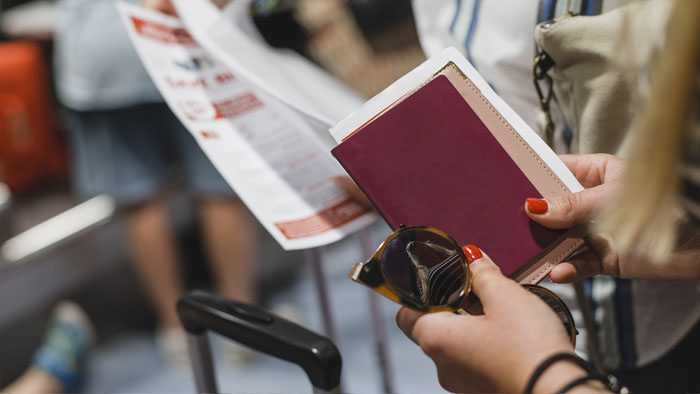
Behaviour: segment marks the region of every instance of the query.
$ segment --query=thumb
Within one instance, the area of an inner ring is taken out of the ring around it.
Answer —
[[[578,224],[590,221],[596,210],[601,207],[611,192],[609,183],[598,186],[575,193],[569,193],[559,196],[545,199],[539,198],[528,198],[525,205],[527,215],[534,221],[546,227],[553,229],[559,229],[568,228]]]
[[[479,299],[485,311],[491,305],[497,304],[500,300],[507,299],[513,288],[521,289],[516,283],[503,275],[499,267],[484,253],[480,249],[473,245],[468,245],[463,248],[469,262],[469,267],[471,274],[471,290]]]
[[[600,259],[595,253],[590,250],[577,255],[570,260],[561,263],[553,267],[549,275],[550,280],[555,283],[570,283],[600,274],[602,271]]]
[[[144,8],[151,9],[173,16],[177,16],[177,12],[171,0],[143,0],[142,4]]]

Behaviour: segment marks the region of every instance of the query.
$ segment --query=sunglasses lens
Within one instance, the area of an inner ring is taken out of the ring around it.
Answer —
[[[466,278],[466,263],[461,256],[457,247],[452,241],[433,232],[425,230],[404,231],[388,242],[381,257],[383,274],[388,283],[404,297],[426,306],[437,306],[451,304],[464,294]]]
[[[536,295],[546,303],[557,315],[562,322],[570,337],[572,344],[575,344],[575,339],[576,331],[575,324],[571,316],[571,314],[567,306],[559,298],[555,296],[546,289],[540,286],[530,285],[525,287],[532,293]]]

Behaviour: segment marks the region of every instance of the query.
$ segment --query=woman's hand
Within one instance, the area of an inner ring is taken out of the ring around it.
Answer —
[[[177,16],[177,12],[176,9],[170,0],[142,0],[142,6],[145,8],[151,9],[162,12],[169,15]],[[214,5],[220,9],[222,9],[232,0],[211,0]]]
[[[550,355],[560,352],[573,352],[568,335],[561,321],[544,302],[512,280],[503,276],[497,266],[486,256],[473,262],[470,266],[472,273],[472,290],[482,303],[484,315],[460,315],[448,312],[424,314],[402,307],[397,314],[397,323],[406,335],[419,345],[435,363],[441,385],[448,390],[456,392],[522,392],[535,367]],[[585,372],[575,365],[565,362],[557,362],[544,373],[535,386],[535,392],[554,392],[577,377],[584,376]]]
[[[335,184],[340,188],[344,190],[355,202],[361,206],[369,209],[374,210],[374,207],[370,201],[359,187],[350,177],[346,176],[336,176],[334,179]]]
[[[142,6],[145,8],[155,10],[173,16],[177,16],[177,12],[174,6],[170,0],[142,0]]]
[[[618,187],[621,176],[624,171],[625,161],[615,156],[606,154],[592,154],[588,155],[561,155],[560,157],[585,189],[580,192],[547,199],[528,199],[526,212],[532,220],[552,229],[562,229],[589,222],[599,210],[608,203]],[[550,272],[550,279],[554,282],[562,283],[571,282],[587,277],[603,274],[620,277],[619,257],[611,237],[606,235],[590,235],[587,240],[590,250],[576,256],[570,261],[559,264]]]
[[[696,224],[674,211],[673,207],[659,207],[667,210],[669,215],[678,215],[678,242],[672,255],[665,261],[652,261],[633,253],[625,254],[618,253],[613,237],[606,234],[592,234],[587,239],[589,250],[576,256],[570,261],[562,263],[553,268],[549,276],[553,282],[562,283],[573,282],[584,278],[601,274],[626,278],[659,279],[700,279],[700,231]],[[549,228],[560,229],[589,222],[601,208],[609,202],[620,185],[620,180],[625,168],[625,161],[615,156],[604,154],[591,154],[587,155],[560,155],[562,160],[586,189],[578,193],[545,199],[528,199],[526,212],[531,219]]]

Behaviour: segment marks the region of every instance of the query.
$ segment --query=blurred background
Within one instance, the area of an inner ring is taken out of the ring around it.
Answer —
[[[158,353],[152,334],[158,323],[143,287],[132,270],[126,245],[124,212],[107,194],[84,198],[72,188],[70,130],[64,116],[66,110],[57,98],[53,67],[57,6],[55,1],[0,0],[0,389],[20,377],[32,363],[35,352],[42,345],[56,303],[69,299],[81,307],[92,322],[97,340],[87,364],[83,389],[89,392],[138,392],[193,391],[188,366],[172,366]],[[368,99],[425,59],[418,43],[409,0],[259,0],[251,4],[251,15],[262,34],[271,46],[291,48],[325,68]],[[344,357],[344,380],[348,391],[377,392],[382,391],[373,349],[366,290],[345,278],[352,263],[363,257],[355,237],[324,249],[335,314],[341,333],[339,346]],[[282,305],[287,314],[306,327],[322,332],[315,291],[303,252],[285,253],[258,225],[259,249],[258,268],[260,304],[274,310]],[[187,288],[210,289],[212,281],[191,196],[185,192],[176,171],[165,195]],[[295,392],[311,390],[300,369],[261,356],[241,366],[220,365],[221,386],[225,391]],[[382,300],[384,320],[388,327],[397,388],[401,392],[440,391],[432,364],[396,328],[392,318],[397,307]],[[378,243],[389,231],[381,223],[372,228],[372,239]]]

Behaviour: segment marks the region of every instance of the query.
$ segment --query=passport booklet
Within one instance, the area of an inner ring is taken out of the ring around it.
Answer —
[[[551,197],[583,190],[574,176],[542,139],[509,107],[456,49],[449,48],[424,63],[397,81],[333,127],[331,133],[338,144],[331,152],[367,196],[391,228],[418,225],[434,227],[448,233],[461,245],[475,244],[487,253],[506,275],[521,283],[536,284],[546,276],[553,266],[563,261],[583,244],[584,229],[550,230],[530,220],[525,212],[525,199],[532,197]]]

